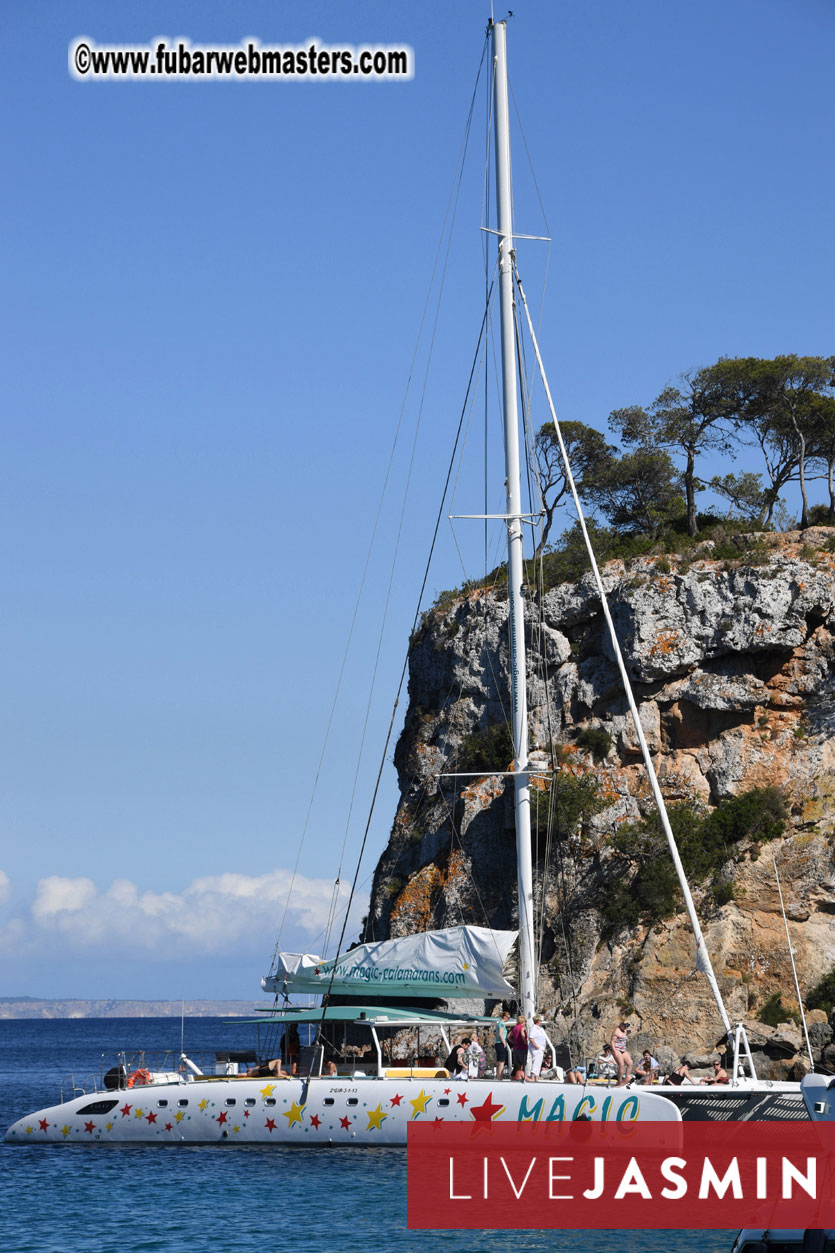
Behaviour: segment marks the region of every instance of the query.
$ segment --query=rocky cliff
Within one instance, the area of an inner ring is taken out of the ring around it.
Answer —
[[[708,541],[688,559],[648,557],[605,565],[602,576],[667,803],[705,814],[756,789],[779,787],[789,816],[779,839],[739,839],[693,890],[729,1014],[752,1025],[764,1050],[760,1062],[773,1076],[797,1070],[800,1036],[790,1022],[774,1030],[757,1021],[758,1010],[777,993],[787,1011],[797,1007],[772,855],[777,859],[803,996],[835,967],[835,742],[835,529],[738,540],[740,556],[719,560]],[[667,876],[666,852],[630,850],[617,837],[651,809],[649,791],[593,583],[587,577],[529,598],[526,622],[532,761],[544,774],[534,781],[535,898],[541,910],[539,1004],[554,1015],[558,1035],[586,1054],[595,1053],[619,1016],[627,1014],[637,1030],[637,1044],[705,1056],[721,1036],[721,1026],[704,978],[695,972],[695,946],[680,901],[670,909],[634,906],[635,876]],[[510,767],[507,733],[507,601],[499,587],[443,597],[412,640],[408,715],[395,757],[402,794],[388,847],[377,866],[365,938],[381,938],[466,922],[512,927],[517,907],[511,782],[496,772]],[[820,1049],[832,1038],[824,1014],[816,1013],[815,1042]],[[621,922],[612,903],[629,906]]]

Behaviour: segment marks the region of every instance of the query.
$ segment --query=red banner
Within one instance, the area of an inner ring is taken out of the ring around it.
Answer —
[[[408,1127],[408,1227],[426,1229],[640,1229],[835,1228],[835,1126],[830,1123],[787,1123],[771,1122],[603,1123],[597,1122],[485,1124],[410,1123]]]

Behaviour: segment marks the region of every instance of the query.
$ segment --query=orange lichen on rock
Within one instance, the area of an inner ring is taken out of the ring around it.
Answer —
[[[675,652],[681,641],[681,632],[677,630],[666,630],[659,633],[655,641],[649,649],[650,656],[667,656]]]

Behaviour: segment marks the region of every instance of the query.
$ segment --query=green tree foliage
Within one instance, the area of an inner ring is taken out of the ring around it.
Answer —
[[[597,777],[591,773],[576,775],[566,770],[558,770],[547,788],[531,788],[531,819],[532,831],[540,840],[549,835],[554,839],[563,840],[576,835],[593,815],[605,808],[605,801],[601,798]]]
[[[777,787],[752,790],[739,796],[726,799],[708,813],[688,802],[672,806],[668,810],[671,825],[688,880],[704,884],[714,877],[725,863],[745,846],[778,838],[784,830],[787,813],[784,801]],[[625,925],[633,925],[642,918],[650,923],[672,915],[680,905],[680,891],[659,817],[654,811],[648,818],[622,826],[613,836],[610,846],[616,858],[614,873],[605,886],[600,906],[606,932],[613,935]],[[620,912],[627,897],[630,903],[622,917]]]
[[[593,485],[587,485],[586,494],[591,501],[602,509],[615,529],[622,533],[645,533],[655,538],[682,513],[683,506],[678,479],[672,461],[666,452],[643,446],[610,462]]]
[[[694,537],[698,532],[696,493],[702,486],[696,474],[696,459],[702,452],[727,450],[732,436],[730,415],[733,409],[728,405],[725,373],[719,365],[690,371],[680,376],[677,386],[667,386],[653,401],[648,411],[637,406],[613,411],[610,416],[610,426],[619,432],[626,446],[658,449],[683,459],[681,480],[684,491],[688,533]]]
[[[554,422],[549,422],[541,427],[535,438],[535,447],[543,509],[545,515],[541,534],[535,555],[539,555],[545,548],[553,523],[556,509],[570,490]],[[615,456],[616,451],[598,430],[577,421],[560,422],[560,430],[579,494],[583,497],[587,483],[593,483]]]
[[[835,1004],[835,969],[833,969],[815,986],[806,998],[806,1008],[811,1009],[823,1009],[828,1015]]]
[[[462,741],[458,756],[458,767],[463,773],[481,773],[500,772],[506,770],[513,759],[513,746],[511,729],[506,722],[491,724],[484,729],[473,731]]]

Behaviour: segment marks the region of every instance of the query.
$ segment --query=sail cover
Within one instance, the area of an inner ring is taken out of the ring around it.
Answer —
[[[462,926],[357,946],[344,954],[335,963],[307,954],[278,954],[275,970],[260,982],[267,993],[322,993],[330,989],[334,994],[376,993],[394,996],[506,998],[515,996],[515,990],[504,978],[502,967],[517,936],[516,931],[494,931],[487,928]]]

